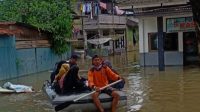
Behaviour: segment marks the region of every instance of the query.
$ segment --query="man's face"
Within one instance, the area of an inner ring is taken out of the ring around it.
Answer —
[[[103,61],[99,58],[94,58],[92,63],[93,63],[94,66],[99,66],[102,62]]]
[[[72,64],[76,64],[77,60],[78,59],[75,59],[71,58],[70,61]]]

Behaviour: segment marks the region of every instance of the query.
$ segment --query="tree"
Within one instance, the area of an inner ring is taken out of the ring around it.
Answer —
[[[69,46],[66,44],[66,40],[70,40],[72,33],[72,26],[71,5],[72,1],[70,0],[1,0],[0,3],[0,21],[13,21],[27,23],[39,28],[40,29],[45,30],[51,33],[52,35],[51,41],[52,43],[52,48],[55,53],[60,55],[64,53],[68,50]]]
[[[197,22],[197,25],[198,25],[198,29],[200,25],[200,7],[199,7],[200,6],[200,3],[199,0],[190,0],[190,3],[192,7],[193,17],[195,22]],[[200,29],[199,30],[200,30]]]

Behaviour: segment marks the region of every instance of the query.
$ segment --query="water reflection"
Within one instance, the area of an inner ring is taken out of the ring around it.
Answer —
[[[134,99],[129,103],[129,112],[135,111],[139,110],[139,112],[186,112],[190,111],[194,112],[198,112],[200,111],[200,107],[198,105],[200,102],[199,100],[197,100],[200,96],[200,74],[200,70],[198,67],[192,68],[172,67],[166,68],[166,71],[160,72],[159,72],[157,68],[147,68],[143,69],[140,73],[130,73],[128,77],[129,84],[128,91],[129,96],[130,94],[130,99]]]
[[[138,58],[133,57],[131,56],[135,56],[129,52],[127,57],[125,54],[118,55],[114,57],[104,57],[105,59],[109,59],[113,64],[114,68],[126,79],[126,86],[124,90],[127,92],[128,97],[126,109],[123,109],[118,112],[190,112],[200,112],[200,100],[197,99],[200,97],[200,71],[199,67],[166,67],[166,70],[161,72],[155,67],[140,68],[137,64]],[[22,84],[30,86],[33,86],[36,92],[35,93],[11,94],[0,94],[0,112],[54,112],[52,106],[45,95],[41,89],[44,81],[48,79],[50,74],[47,70],[46,72],[43,72],[22,77],[15,79],[3,81],[0,82],[1,85],[6,82],[9,81],[15,84]],[[89,68],[91,64],[91,60],[86,59],[84,60],[80,60],[79,63],[81,72],[79,73],[83,76],[86,76],[86,72]]]
[[[44,81],[45,80],[49,78],[49,72],[40,72],[42,73],[28,75],[28,76],[18,78],[10,80],[0,81],[1,85],[6,82],[8,81],[13,83],[14,84],[22,84],[26,85],[31,86],[34,88],[35,92],[33,93],[23,93],[17,94],[19,93],[9,94],[0,94],[0,112],[53,112],[52,106],[51,105],[47,98],[43,93],[41,89]]]
[[[128,95],[128,99],[133,99],[134,100],[129,100],[128,103],[131,106],[127,108],[129,108],[129,112],[134,111],[140,110],[140,109],[142,106],[142,104],[144,100],[145,95],[144,91],[144,87],[143,87],[144,85],[142,83],[142,76],[141,78],[140,73],[130,73],[127,79],[128,81],[127,93],[129,93]]]

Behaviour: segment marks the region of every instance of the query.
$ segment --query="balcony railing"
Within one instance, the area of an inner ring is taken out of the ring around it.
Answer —
[[[101,24],[126,24],[126,17],[124,16],[108,15],[106,14],[102,14],[98,16],[99,18],[99,22],[98,20],[98,19],[84,18],[84,25],[91,24],[97,24],[98,22]]]
[[[124,16],[108,15],[109,14],[102,14],[96,17],[96,19],[86,18],[83,19],[83,24],[85,29],[90,29],[105,28],[115,28],[113,27],[120,28],[124,28],[126,24],[126,17]],[[98,17],[98,20],[97,18]]]

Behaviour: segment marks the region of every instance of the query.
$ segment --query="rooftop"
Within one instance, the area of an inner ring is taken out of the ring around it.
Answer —
[[[191,5],[188,4],[189,0],[116,0],[116,1],[120,7],[120,9],[121,9],[125,10],[127,15],[134,16],[161,16],[173,14],[179,14],[177,15],[185,14],[193,12],[192,11]]]
[[[189,0],[115,0],[119,6],[134,6],[134,7],[146,5],[154,5],[154,6],[162,3],[163,4],[169,4],[174,3],[172,4],[176,3],[179,4],[189,2]]]

